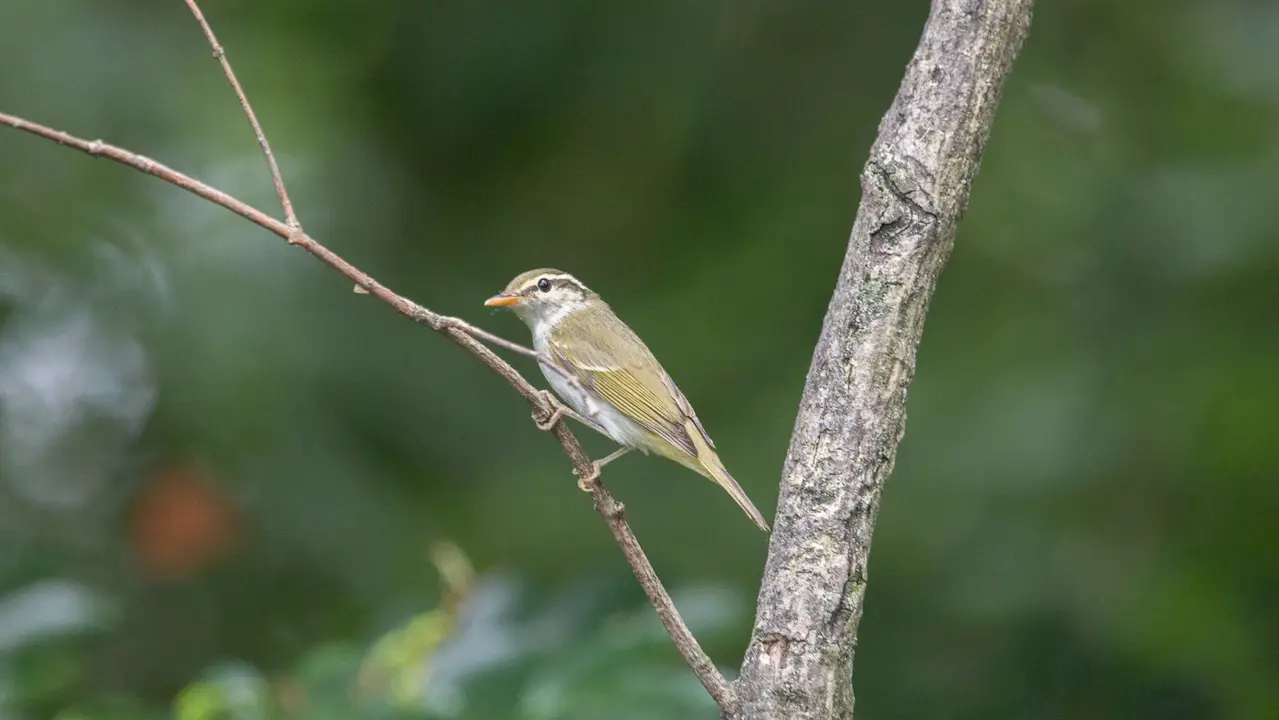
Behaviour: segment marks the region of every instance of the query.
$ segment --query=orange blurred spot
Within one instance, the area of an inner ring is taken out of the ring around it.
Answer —
[[[187,578],[232,550],[238,533],[237,513],[226,494],[211,481],[207,474],[191,466],[177,465],[164,468],[153,474],[137,499],[131,519],[130,536],[134,551],[149,578],[157,582],[170,582]]]

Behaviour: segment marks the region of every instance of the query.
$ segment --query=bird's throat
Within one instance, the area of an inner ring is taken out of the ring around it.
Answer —
[[[586,307],[581,303],[567,303],[555,307],[535,318],[531,328],[534,336],[549,337],[561,323],[567,319],[571,314],[584,311]]]

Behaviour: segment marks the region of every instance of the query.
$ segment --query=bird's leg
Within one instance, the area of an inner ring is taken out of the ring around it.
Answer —
[[[578,485],[580,489],[586,492],[591,492],[600,475],[602,467],[626,454],[634,448],[628,447],[623,447],[601,459],[592,463],[592,469],[589,475],[586,477],[578,479]]]
[[[597,474],[602,467],[630,452],[634,448],[628,447],[622,447],[599,460],[594,462],[593,465]]]
[[[564,417],[569,417],[591,428],[598,427],[584,418],[571,408],[565,405],[549,391],[541,390],[540,392],[545,402],[553,409],[549,418],[544,422],[538,420],[536,409],[533,414],[534,423],[539,430],[550,431]]]

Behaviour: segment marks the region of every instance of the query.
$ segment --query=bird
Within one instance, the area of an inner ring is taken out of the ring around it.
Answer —
[[[713,442],[689,402],[647,346],[601,297],[572,275],[559,270],[544,268],[527,271],[513,278],[502,292],[485,300],[485,306],[509,309],[530,328],[541,371],[566,407],[558,402],[552,416],[538,426],[549,431],[565,414],[612,439],[623,447],[595,463],[595,470],[634,449],[673,460],[701,474],[723,488],[758,527],[768,533],[769,525],[719,459]]]

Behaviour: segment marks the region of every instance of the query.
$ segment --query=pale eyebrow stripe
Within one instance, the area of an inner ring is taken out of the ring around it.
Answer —
[[[538,281],[544,278],[553,281],[569,281],[574,285],[584,290],[590,290],[586,286],[570,274],[566,274],[541,275],[526,282],[520,288],[521,292],[528,289],[536,287]]]

